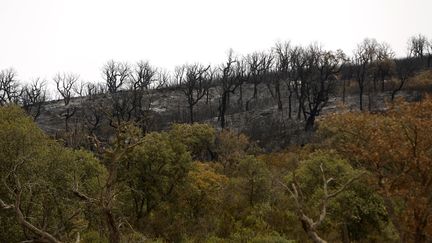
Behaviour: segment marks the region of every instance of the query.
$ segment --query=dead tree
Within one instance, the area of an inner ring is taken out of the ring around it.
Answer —
[[[105,113],[103,110],[104,106],[100,103],[104,101],[94,100],[87,103],[86,108],[83,112],[84,120],[84,124],[87,130],[89,135],[93,135],[98,129],[102,124],[103,116],[104,118]]]
[[[75,95],[79,97],[83,97],[89,98],[89,96],[93,96],[96,93],[100,94],[101,93],[100,85],[99,83],[97,84],[90,82],[85,82],[79,81],[81,82],[77,82],[73,85],[72,90]]]
[[[121,89],[123,88],[130,76],[131,70],[129,64],[126,63],[116,62],[112,60],[106,63],[102,68],[103,72],[103,77],[106,83],[106,85],[108,92],[112,94],[117,92]]]
[[[194,122],[194,114],[193,109],[196,104],[203,98],[206,93],[208,88],[211,81],[211,76],[209,71],[211,66],[205,66],[198,64],[194,64],[192,65],[186,65],[176,68],[175,77],[177,83],[180,89],[181,89],[187,100],[189,111],[190,117],[189,122],[192,123]]]
[[[427,54],[429,43],[427,37],[423,35],[419,34],[418,35],[410,37],[408,41],[408,51],[410,54],[410,56],[416,57],[422,59],[422,61],[424,57],[428,55]]]
[[[147,130],[149,118],[149,112],[152,101],[151,90],[157,89],[166,82],[166,76],[159,73],[158,69],[150,65],[149,62],[141,61],[132,67],[128,67],[129,71],[128,72],[127,77],[122,78],[123,76],[119,75],[118,81],[123,80],[122,89],[115,92],[109,92],[109,104],[105,112],[111,126],[115,128],[123,122],[134,121],[144,132]]]
[[[73,89],[75,84],[79,79],[79,75],[71,73],[59,73],[54,76],[53,81],[55,82],[57,91],[63,100],[65,106],[67,106],[70,102],[70,101],[73,96]]]
[[[431,66],[432,68],[432,39],[430,39],[428,43],[428,57],[427,61],[429,69]]]
[[[64,110],[66,111],[61,114],[64,118],[65,120],[65,131],[68,132],[69,130],[69,121],[71,117],[73,117],[76,111],[76,107],[70,105],[70,101],[73,96],[73,88],[75,84],[79,79],[79,77],[77,74],[67,73],[61,73],[63,74],[57,73],[53,79],[56,85],[57,90],[60,95],[63,99],[63,103],[64,103],[66,109]]]
[[[34,121],[40,116],[43,104],[46,102],[47,95],[46,94],[46,82],[39,79],[41,78],[36,78],[31,83],[24,86],[22,92],[21,99],[21,103],[23,108],[28,114],[32,116]]]
[[[84,121],[84,125],[89,135],[93,135],[102,124],[103,119],[106,113],[107,108],[106,107],[104,98],[106,98],[105,93],[106,93],[105,86],[101,83],[93,83],[88,82],[85,85],[83,93],[84,93],[86,98],[84,101],[84,105],[86,108],[82,110]]]
[[[327,215],[327,208],[330,200],[334,198],[342,192],[346,190],[349,186],[363,174],[360,174],[350,179],[341,186],[336,190],[331,193],[328,188],[330,183],[335,180],[332,178],[327,179],[322,165],[321,163],[320,168],[322,178],[323,188],[323,194],[321,198],[320,213],[317,219],[315,220],[306,214],[306,199],[301,187],[294,173],[293,176],[293,183],[289,186],[281,182],[279,182],[289,193],[292,199],[294,200],[295,210],[298,218],[302,224],[302,228],[311,240],[316,243],[326,243],[327,241],[321,238],[318,232],[318,227],[322,224],[325,219]]]
[[[136,107],[134,104],[135,97],[131,96],[130,90],[123,90],[112,94],[109,96],[109,100],[106,105],[107,105],[105,111],[111,127],[116,128],[120,123],[124,122],[128,122],[132,120],[134,111]]]
[[[347,85],[347,81],[348,81],[348,85],[352,79],[353,81],[354,75],[354,68],[352,60],[350,58],[346,57],[344,67],[341,69],[340,78],[342,82],[342,101],[344,105],[346,100]]]
[[[226,113],[229,107],[229,96],[235,92],[235,91],[248,77],[246,70],[246,66],[244,62],[238,60],[233,56],[233,52],[231,49],[228,54],[227,61],[219,67],[220,73],[218,79],[220,83],[219,92],[220,101],[218,109],[219,112],[218,119],[220,121],[220,125],[222,129],[226,127],[226,123],[225,116],[226,118]]]
[[[385,92],[385,80],[391,78],[394,72],[395,65],[394,60],[395,55],[389,44],[385,43],[378,44],[377,50],[377,56],[375,62],[371,64],[372,74],[373,78],[373,88],[375,93],[377,90],[377,84],[379,80],[381,83],[381,92]]]
[[[275,67],[276,65],[276,77],[274,78],[275,92],[275,96],[277,97],[278,107],[279,110],[283,110],[282,96],[280,90],[280,82],[284,82],[286,84],[288,101],[288,116],[290,120],[292,116],[292,96],[294,91],[292,81],[291,75],[291,71],[292,67],[290,53],[291,55],[291,47],[290,42],[277,42],[274,48],[274,52],[276,56]]]
[[[10,69],[1,70],[0,75],[0,105],[4,105],[10,103],[17,103],[21,94],[21,90],[20,90],[18,81],[16,77],[17,75],[16,71],[14,69],[10,68]]]
[[[258,96],[258,86],[263,82],[271,67],[273,63],[273,58],[274,58],[271,54],[263,52],[255,52],[255,53],[248,55],[246,59],[248,65],[249,77],[248,81],[251,81],[253,84],[253,94],[251,98],[246,102],[246,110],[249,110],[249,105],[252,100],[256,100]]]
[[[150,90],[157,89],[166,81],[166,76],[158,71],[158,69],[150,65],[149,62],[140,61],[135,65],[135,69],[131,72],[130,86],[128,90],[129,96],[131,96],[131,110],[133,118],[136,124],[138,124],[141,129],[146,132],[148,124],[150,107],[152,102],[152,98]]]
[[[82,110],[84,120],[84,124],[90,136],[94,135],[97,130],[102,124],[103,119],[106,114],[108,109],[106,104],[106,100],[105,87],[102,83],[87,83],[85,89],[86,98],[84,102],[85,109]]]
[[[307,75],[307,79],[302,80],[305,84],[305,96],[307,100],[307,106],[302,108],[306,120],[305,131],[311,131],[314,127],[316,117],[320,114],[321,110],[326,106],[330,96],[334,94],[336,85],[338,80],[337,76],[340,71],[342,66],[344,63],[344,55],[342,51],[333,52],[323,50],[319,47],[311,46],[308,51],[307,57],[309,65],[308,69],[304,72],[311,72]]]
[[[418,59],[411,57],[405,57],[407,58],[400,59],[396,59],[395,62],[395,71],[397,79],[400,82],[394,87],[393,87],[391,95],[391,100],[393,101],[397,93],[402,90],[410,78],[414,76],[419,67]]]
[[[353,64],[355,68],[355,77],[359,87],[359,102],[360,110],[363,110],[363,96],[365,89],[369,84],[369,77],[371,70],[371,65],[377,58],[377,54],[378,42],[374,39],[366,39],[361,43],[359,44],[354,52]]]
[[[152,88],[158,90],[162,89],[167,87],[170,81],[171,77],[170,73],[167,70],[159,69],[157,73],[157,75],[156,82],[154,83]]]
[[[419,34],[418,35],[410,37],[408,41],[408,48],[409,56],[415,57],[420,59],[422,63],[419,65],[423,67],[425,66],[429,68],[432,66],[432,39],[428,40],[426,36]],[[424,64],[425,60],[426,58],[426,64]]]
[[[302,114],[306,114],[303,111],[305,100],[306,88],[305,84],[307,84],[302,80],[307,80],[307,75],[311,73],[307,70],[313,65],[308,65],[308,60],[306,56],[306,50],[300,46],[295,46],[291,51],[290,57],[290,61],[292,66],[290,74],[291,81],[293,89],[297,99],[297,119],[301,119]],[[309,61],[314,61],[311,58]],[[306,119],[306,117],[303,118]]]
[[[131,83],[133,87],[133,89],[138,90],[147,90],[152,87],[152,85],[156,82],[156,78],[158,71],[157,69],[151,66],[149,62],[145,61],[140,61],[135,65],[135,69],[131,72]]]
[[[102,95],[106,93],[107,92],[106,87],[103,83],[97,83],[87,82],[85,85],[83,93],[88,100],[92,100],[97,98],[97,97]]]
[[[110,94],[110,103],[105,112],[111,126],[115,128],[122,122],[135,121],[144,131],[146,126],[145,121],[148,116],[148,112],[151,104],[151,97],[149,94],[150,89],[159,88],[158,77],[158,70],[145,61],[140,61],[132,67],[125,63],[118,63],[110,60],[104,67],[104,77],[107,89]]]

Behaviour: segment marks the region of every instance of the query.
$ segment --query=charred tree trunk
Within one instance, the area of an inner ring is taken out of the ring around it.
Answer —
[[[239,92],[238,105],[240,110],[243,111],[244,107],[243,106],[243,92],[242,85],[239,85]]]
[[[314,114],[310,114],[308,118],[306,119],[305,130],[306,132],[313,131],[315,122],[316,115]]]
[[[289,119],[292,119],[292,94],[290,91],[288,98],[288,115]]]
[[[397,93],[398,92],[402,89],[404,84],[406,80],[401,79],[400,82],[399,86],[395,89],[392,91],[391,96],[391,101],[393,101],[395,97],[395,96]]]
[[[343,85],[342,98],[343,104],[345,104],[346,94],[346,81],[347,80],[343,79]]]
[[[277,83],[276,81],[275,87],[275,91],[277,99],[278,105],[278,110],[281,111],[283,110],[283,106],[282,99],[280,91],[280,85],[279,80]]]
[[[225,116],[227,105],[227,94],[225,93],[223,93],[221,99],[221,103],[219,107],[219,114],[220,124],[222,129],[225,128]]]
[[[363,95],[364,89],[363,84],[360,84],[359,82],[359,103],[360,111],[363,111]]]
[[[193,107],[193,105],[189,105],[190,120],[190,124],[193,124],[194,122]]]

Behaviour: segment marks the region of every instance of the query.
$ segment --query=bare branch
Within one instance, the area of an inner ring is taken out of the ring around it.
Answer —
[[[10,209],[14,208],[14,205],[12,204],[6,204],[1,198],[0,201],[0,207],[4,209]]]
[[[56,85],[57,90],[63,99],[65,105],[68,105],[70,101],[73,96],[72,92],[75,84],[79,79],[79,75],[71,73],[59,73],[55,75],[53,79]]]

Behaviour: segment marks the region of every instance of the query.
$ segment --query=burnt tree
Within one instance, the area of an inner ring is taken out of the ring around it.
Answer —
[[[304,71],[309,73],[306,79],[302,80],[305,84],[305,96],[307,100],[307,106],[303,107],[304,116],[306,119],[305,130],[308,131],[313,130],[316,118],[320,113],[322,109],[326,106],[331,95],[334,95],[339,73],[344,62],[344,53],[339,50],[337,52],[327,51],[315,46],[308,47],[306,58],[307,57],[309,65],[308,69]]]
[[[245,63],[237,59],[234,55],[231,49],[228,54],[227,61],[219,67],[220,73],[218,79],[220,83],[219,92],[220,101],[218,109],[219,112],[218,119],[220,121],[220,125],[222,129],[226,127],[226,113],[229,107],[229,100],[230,94],[233,94],[236,90],[247,78]]]
[[[75,106],[71,106],[70,103],[71,99],[73,96],[73,88],[76,82],[78,81],[79,77],[77,74],[69,73],[59,73],[54,76],[53,80],[56,84],[56,88],[63,101],[65,107],[65,111],[63,112],[62,112],[61,116],[63,116],[65,120],[65,131],[68,132],[69,130],[69,121],[71,117],[73,117],[76,112],[77,108]]]
[[[43,103],[44,104],[47,98],[46,91],[46,82],[39,79],[41,78],[36,78],[31,83],[24,86],[22,91],[21,98],[21,103],[24,110],[32,117],[35,122],[40,115],[42,110]]]
[[[127,81],[130,76],[131,70],[129,64],[125,63],[118,62],[111,60],[106,63],[102,68],[103,72],[103,77],[106,83],[106,85],[108,92],[112,94],[117,92],[123,88]]]
[[[246,103],[246,110],[249,110],[249,105],[252,100],[256,100],[258,97],[258,86],[263,82],[271,68],[273,63],[273,55],[265,52],[256,52],[247,56],[246,59],[248,66],[249,77],[247,81],[252,82],[253,86],[253,93],[250,99]]]
[[[0,75],[0,105],[4,105],[10,103],[17,103],[21,94],[21,90],[20,90],[18,81],[16,77],[17,75],[16,71],[14,69],[10,68],[10,69],[1,70]]]
[[[211,81],[211,72],[209,72],[211,66],[205,66],[198,64],[194,64],[192,65],[186,65],[176,68],[175,77],[178,86],[181,90],[185,96],[188,104],[189,114],[190,115],[189,120],[190,124],[194,122],[194,114],[193,110],[195,105],[204,97]]]
[[[360,110],[363,110],[363,97],[365,89],[369,85],[371,69],[371,64],[376,61],[377,57],[377,50],[379,43],[374,39],[366,39],[361,43],[359,44],[354,52],[353,62],[354,68],[355,77],[359,87],[359,102]]]
[[[280,82],[284,82],[286,85],[288,101],[288,116],[290,120],[292,116],[292,97],[294,92],[293,87],[291,75],[292,64],[291,61],[291,53],[292,49],[290,43],[291,42],[277,42],[274,48],[275,56],[275,66],[276,77],[274,78],[275,94],[277,98],[278,110],[283,110],[283,107],[281,91]]]

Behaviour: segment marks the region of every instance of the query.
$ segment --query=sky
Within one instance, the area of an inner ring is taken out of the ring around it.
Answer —
[[[71,72],[79,74],[82,81],[102,81],[101,68],[108,60],[112,60],[134,63],[140,60],[147,60],[154,65],[171,71],[176,65],[188,63],[218,64],[222,62],[230,48],[240,55],[270,49],[276,41],[290,41],[295,44],[307,45],[312,42],[316,42],[331,50],[342,49],[349,55],[360,41],[367,37],[390,43],[398,56],[405,56],[408,37],[420,33],[432,39],[432,0],[265,0],[261,1],[247,0],[72,0],[0,0],[0,70],[12,67],[18,72],[18,77],[23,83],[37,77],[49,80],[58,72]]]

